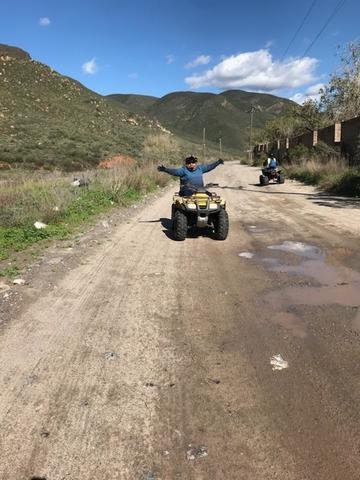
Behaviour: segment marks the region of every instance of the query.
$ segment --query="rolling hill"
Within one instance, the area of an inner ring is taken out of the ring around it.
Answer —
[[[218,94],[190,92],[174,92],[160,98],[131,95],[113,94],[108,97],[116,101],[124,108],[137,113],[147,115],[157,120],[172,132],[202,144],[204,132],[206,142],[215,145],[221,137],[222,145],[227,149],[242,153],[248,149],[250,132],[250,109],[253,108],[252,122],[253,133],[262,129],[266,122],[282,112],[287,105],[292,104],[290,100],[267,94],[254,93],[237,90],[230,90]]]
[[[72,170],[90,167],[111,156],[122,154],[141,159],[145,138],[153,132],[160,131],[161,127],[152,120],[129,112],[119,104],[88,89],[75,80],[61,75],[48,66],[31,59],[30,55],[22,49],[6,45],[0,45],[0,165],[19,166],[50,169],[57,168]]]
[[[75,80],[60,74],[48,66],[32,59],[27,52],[17,47],[0,44],[0,166],[24,166],[28,168],[37,168],[74,170],[96,166],[100,161],[116,155],[129,155],[142,161],[147,150],[146,141],[153,135],[169,130],[178,146],[179,157],[182,151],[199,153],[202,148],[204,133],[207,151],[217,154],[220,137],[224,152],[238,156],[243,155],[249,146],[250,118],[249,110],[254,107],[252,130],[253,134],[264,127],[266,121],[280,113],[291,101],[271,95],[245,92],[238,90],[226,91],[219,94],[190,92],[174,92],[160,98],[133,94],[117,94],[102,96],[90,90]]]

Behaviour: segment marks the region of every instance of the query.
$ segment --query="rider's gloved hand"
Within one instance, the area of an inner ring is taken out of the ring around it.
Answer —
[[[158,171],[161,172],[165,171],[165,166],[163,165],[159,165],[157,168]]]
[[[218,160],[219,164],[224,164],[224,160],[222,159],[220,159]]]

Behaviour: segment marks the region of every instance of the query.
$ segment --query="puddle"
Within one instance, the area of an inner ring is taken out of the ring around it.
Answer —
[[[311,306],[334,305],[334,304],[347,307],[352,307],[357,309],[352,325],[353,328],[360,331],[360,273],[346,267],[327,265],[325,252],[315,246],[305,244],[301,242],[291,242],[287,241],[279,245],[272,245],[268,247],[269,250],[292,253],[294,264],[284,264],[282,257],[263,257],[263,262],[267,264],[270,271],[282,272],[309,278],[316,281],[319,285],[313,286],[303,286],[289,287],[276,291],[270,292],[265,298],[275,312],[271,320],[275,323],[282,326],[288,330],[295,336],[302,338],[306,337],[306,325],[298,315],[290,311],[292,307],[303,305]]]
[[[260,225],[251,225],[248,227],[251,234],[254,235],[258,234],[260,235],[269,232],[270,230],[268,226]]]
[[[293,253],[300,256],[308,258],[324,258],[324,253],[317,247],[310,245],[305,244],[301,242],[284,241],[281,245],[272,245],[267,248],[271,250],[276,250],[288,252]]]

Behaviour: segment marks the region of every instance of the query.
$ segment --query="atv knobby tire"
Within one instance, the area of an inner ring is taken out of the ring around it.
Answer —
[[[283,184],[285,181],[285,176],[283,174],[279,174],[278,178],[278,182],[279,184]]]
[[[188,223],[186,215],[181,211],[177,209],[174,213],[173,220],[173,231],[175,240],[181,241],[185,240],[185,239],[187,235]]]
[[[227,238],[229,229],[229,219],[227,211],[223,209],[221,209],[218,214],[214,217],[213,223],[214,227],[214,236],[216,240],[224,240]]]
[[[265,175],[260,175],[259,180],[260,185],[268,185],[269,183],[269,178]]]

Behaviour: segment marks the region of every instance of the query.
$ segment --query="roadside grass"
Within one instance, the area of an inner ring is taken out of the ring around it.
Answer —
[[[108,157],[111,168],[96,168],[72,173],[56,170],[34,170],[15,168],[0,172],[0,276],[15,276],[20,270],[20,252],[27,253],[44,248],[53,240],[66,240],[84,228],[99,216],[115,208],[128,206],[140,200],[144,195],[168,184],[172,180],[170,176],[157,171],[157,164],[181,165],[185,157],[191,153],[198,155],[201,151],[201,146],[179,139],[166,133],[153,132],[145,137],[141,154],[137,157],[122,155]],[[72,186],[74,176],[91,180],[88,187]],[[208,162],[217,157],[216,152],[208,150],[206,158],[201,160]],[[38,228],[34,225],[37,221],[45,224],[45,228]]]
[[[89,187],[78,187],[72,186],[72,178],[59,173],[49,174],[37,174],[32,177],[24,171],[22,176],[18,171],[16,177],[10,175],[8,180],[2,179],[0,197],[0,276],[12,277],[18,274],[20,268],[13,259],[10,263],[5,263],[12,257],[16,257],[16,252],[23,252],[36,244],[41,244],[45,247],[49,240],[62,240],[67,239],[102,214],[114,208],[128,206],[137,201],[144,195],[151,192],[164,185],[169,181],[168,176],[158,173],[154,164],[150,163],[144,166],[122,167],[106,170],[93,170],[80,173],[90,179]],[[47,225],[43,228],[36,228],[34,222],[41,222]]]
[[[345,161],[341,159],[331,159],[320,162],[314,159],[305,160],[304,159],[299,162],[285,165],[286,173],[288,177],[298,180],[307,184],[317,186],[327,192],[345,196],[360,197],[360,169],[348,167]]]

